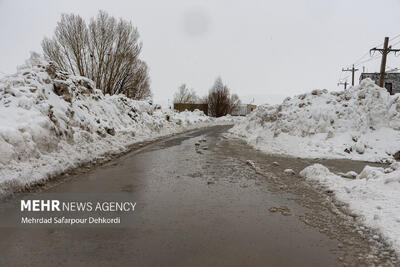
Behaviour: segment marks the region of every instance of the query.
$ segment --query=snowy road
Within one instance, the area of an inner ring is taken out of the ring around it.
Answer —
[[[354,223],[335,215],[336,210],[326,200],[326,195],[318,192],[295,175],[284,174],[283,170],[292,167],[296,172],[316,161],[268,156],[255,151],[240,141],[222,137],[230,126],[218,126],[187,133],[149,144],[104,165],[83,173],[73,174],[43,191],[52,193],[67,192],[130,192],[137,203],[133,225],[128,228],[47,228],[29,229],[21,227],[15,228],[0,228],[0,266],[204,266],[327,266],[358,265],[376,263],[385,265],[393,254],[384,244],[367,242],[366,236],[373,233],[358,233]],[[360,170],[365,163],[340,160],[325,160],[323,164],[338,170]],[[13,210],[2,210],[0,216],[8,216]],[[252,160],[257,168],[247,164],[246,160]]]

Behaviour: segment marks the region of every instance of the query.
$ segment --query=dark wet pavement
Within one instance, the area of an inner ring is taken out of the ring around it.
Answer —
[[[282,175],[286,163],[297,171],[311,162],[303,160],[267,156],[253,150],[237,140],[229,140],[221,136],[230,126],[218,126],[183,134],[153,143],[88,172],[72,176],[44,191],[52,193],[67,192],[129,192],[137,203],[132,226],[124,228],[39,228],[35,229],[21,228],[0,228],[0,266],[7,266],[302,266],[336,266],[365,264],[364,257],[379,253],[354,232],[353,226],[327,209],[318,206],[323,198],[316,192],[301,184],[291,191],[292,178]],[[245,162],[248,158],[260,165],[258,172]],[[282,166],[273,168],[271,163],[278,160]],[[340,168],[341,164],[331,161],[331,165]]]

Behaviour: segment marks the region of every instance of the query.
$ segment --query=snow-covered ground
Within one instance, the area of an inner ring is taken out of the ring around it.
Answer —
[[[393,161],[395,153],[400,151],[400,95],[391,96],[386,90],[375,85],[373,81],[366,79],[359,85],[343,91],[331,92],[324,90],[316,90],[312,92],[285,99],[281,105],[261,105],[249,116],[248,120],[243,120],[235,125],[230,131],[233,135],[244,139],[254,147],[268,153],[280,154],[308,158],[344,158],[371,161]]]
[[[315,164],[306,168],[300,172],[300,175],[308,180],[317,181],[334,192],[337,199],[342,202],[349,204],[349,209],[354,213],[360,216],[360,220],[367,226],[378,230],[386,240],[390,242],[400,256],[400,163],[394,162],[388,169],[366,166],[361,173],[356,176],[355,179],[344,178],[343,176],[351,177],[352,175],[341,174],[340,176],[331,172],[324,166],[320,164]]]
[[[103,158],[110,154],[121,153],[134,143],[201,127],[227,123],[231,118],[214,119],[206,116],[201,111],[176,113],[169,110],[159,109],[145,101],[135,101],[127,98],[122,95],[103,95],[101,91],[94,88],[93,82],[83,77],[72,76],[56,70],[52,65],[47,63],[38,54],[32,54],[31,59],[18,69],[16,74],[6,76],[0,79],[0,195],[17,190],[39,180],[44,180],[87,162]]]
[[[299,173],[308,180],[317,181],[334,192],[337,199],[348,204],[348,208],[354,213],[359,215],[361,220],[365,225],[381,232],[383,237],[391,243],[400,256],[400,164],[395,161],[400,158],[400,94],[391,96],[386,90],[375,85],[372,80],[366,79],[356,86],[343,91],[331,92],[324,90],[317,90],[290,98],[285,99],[281,105],[266,105],[260,106],[245,120],[240,121],[229,131],[232,135],[246,140],[250,145],[267,153],[278,154],[307,158],[343,158],[376,162],[387,162],[392,163],[388,169],[366,166],[360,174],[353,172],[342,174],[334,174],[325,167],[319,164],[311,165]],[[373,238],[379,239],[379,235]]]

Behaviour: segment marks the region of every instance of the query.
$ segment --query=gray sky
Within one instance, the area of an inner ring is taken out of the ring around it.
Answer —
[[[400,0],[394,0],[339,0],[335,1],[323,0],[243,0],[239,1],[205,0],[164,0],[128,1],[42,0],[29,1],[9,0],[0,0],[0,72],[11,73],[29,56],[29,51],[41,51],[40,43],[44,36],[51,36],[61,13],[77,13],[87,19],[96,15],[99,9],[105,10],[112,15],[130,20],[139,30],[143,44],[142,58],[149,64],[155,102],[165,103],[172,98],[174,92],[181,83],[186,83],[201,95],[206,94],[217,76],[221,76],[234,93],[238,93],[246,103],[254,97],[257,104],[268,102],[275,103],[284,97],[318,88],[336,89],[341,68],[354,62],[364,55],[363,60],[370,57],[364,54],[371,48],[382,43],[384,36],[395,36],[400,33]],[[364,64],[369,71],[378,71],[380,59],[377,58]],[[400,59],[390,55],[388,62],[388,67],[400,67]],[[393,43],[400,41],[400,36]]]

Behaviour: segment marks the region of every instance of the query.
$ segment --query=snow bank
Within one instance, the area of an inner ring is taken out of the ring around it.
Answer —
[[[325,90],[315,90],[309,93],[285,99],[281,105],[261,105],[249,116],[248,120],[244,120],[237,124],[231,129],[231,133],[243,139],[256,148],[268,153],[275,153],[307,158],[345,158],[372,161],[392,161],[396,152],[400,151],[400,94],[391,96],[386,90],[375,85],[371,79],[365,79],[359,85],[344,91],[332,92]]]
[[[353,212],[361,216],[361,221],[367,226],[376,229],[382,233],[383,237],[389,241],[400,256],[400,163],[393,163],[390,167],[386,169],[367,166],[364,169],[355,179],[349,179],[343,178],[331,172],[324,166],[320,164],[315,164],[306,168],[300,172],[300,175],[308,180],[313,180],[317,181],[334,192],[338,200],[349,204],[349,209]]]
[[[226,123],[225,119],[215,120],[206,116],[200,111],[176,113],[159,109],[144,101],[135,101],[127,98],[122,95],[103,95],[101,91],[95,88],[93,82],[83,77],[72,76],[57,70],[53,65],[46,62],[37,54],[32,54],[31,59],[18,69],[16,74],[3,77],[0,81],[0,194],[17,190],[33,182],[44,179],[48,179],[80,164],[101,158],[108,154],[120,153],[124,151],[133,143],[187,130],[219,123]]]

